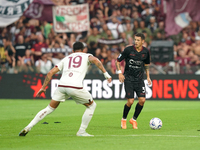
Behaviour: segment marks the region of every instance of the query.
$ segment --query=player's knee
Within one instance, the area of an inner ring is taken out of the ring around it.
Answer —
[[[133,101],[129,101],[129,105],[132,105],[133,103]]]
[[[52,113],[56,108],[54,108],[49,105],[45,108],[45,112],[48,114]]]
[[[145,102],[145,98],[141,98],[139,101],[139,103],[142,107],[143,106]]]
[[[131,107],[132,103],[133,105],[134,99],[128,99],[127,104],[128,107]]]
[[[93,101],[93,104],[96,109],[96,107],[97,105],[95,101]]]
[[[89,107],[94,110],[95,110],[95,109],[97,105],[95,101],[93,101],[93,102]]]

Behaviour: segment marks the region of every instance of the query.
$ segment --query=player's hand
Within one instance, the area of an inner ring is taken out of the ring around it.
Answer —
[[[119,75],[119,80],[122,84],[123,83],[125,78],[123,74],[121,73],[119,73],[118,77]]]
[[[108,83],[111,83],[112,79],[113,78],[109,78],[107,79]]]
[[[36,95],[36,97],[39,97],[43,92],[45,94],[46,93],[46,89],[41,88]]]
[[[147,78],[149,88],[150,87],[152,86],[152,82],[150,78]]]

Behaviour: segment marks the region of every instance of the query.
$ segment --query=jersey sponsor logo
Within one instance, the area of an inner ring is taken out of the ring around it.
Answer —
[[[132,59],[130,59],[129,62],[131,64],[137,65],[141,65],[142,63],[142,61],[135,61]]]
[[[137,69],[142,67],[136,66],[129,65],[129,68],[136,68]]]

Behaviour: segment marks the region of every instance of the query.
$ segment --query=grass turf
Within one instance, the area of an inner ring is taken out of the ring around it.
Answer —
[[[126,101],[118,101],[96,100],[97,106],[96,110],[87,130],[88,133],[95,135],[94,137],[77,137],[76,134],[80,126],[82,115],[85,109],[85,107],[81,105],[76,105],[74,101],[67,101],[61,104],[53,113],[49,115],[36,125],[32,129],[25,137],[19,137],[18,134],[33,118],[37,112],[46,107],[49,102],[48,100],[0,100],[0,150],[16,149],[23,150],[28,149],[39,150],[50,149],[89,150],[120,150],[124,149],[129,150],[151,150],[156,149],[161,150],[199,150],[200,146],[200,102],[196,101],[153,101],[147,100],[144,108],[137,121],[138,123],[138,130],[133,130],[128,121],[127,122],[127,129],[123,131],[120,127],[120,119],[121,121],[123,107]],[[163,123],[163,127],[159,130],[151,130],[149,126],[149,122],[152,117],[157,117],[161,119]],[[135,101],[127,119],[128,120],[132,117],[137,100]],[[41,124],[44,122],[48,122],[48,124]],[[55,122],[62,122],[60,123],[53,123]]]

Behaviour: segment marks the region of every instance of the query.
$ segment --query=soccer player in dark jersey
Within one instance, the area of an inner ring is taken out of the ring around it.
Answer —
[[[148,84],[148,86],[152,84],[149,73],[150,55],[149,50],[141,45],[143,45],[145,38],[145,36],[141,33],[137,33],[135,36],[135,44],[130,46],[129,44],[124,50],[118,57],[116,61],[116,65],[117,71],[119,75],[119,80],[122,84],[124,82],[127,101],[128,102],[124,105],[123,116],[121,122],[121,126],[122,130],[127,128],[126,123],[126,119],[130,109],[134,101],[134,92],[136,92],[139,101],[138,102],[135,108],[135,111],[133,117],[128,121],[132,124],[133,128],[134,129],[138,129],[136,120],[141,112],[142,109],[145,102],[145,94],[146,92],[143,77],[144,73],[144,69],[146,72]],[[122,74],[120,66],[120,62],[125,59],[126,64],[124,72],[124,75]]]

